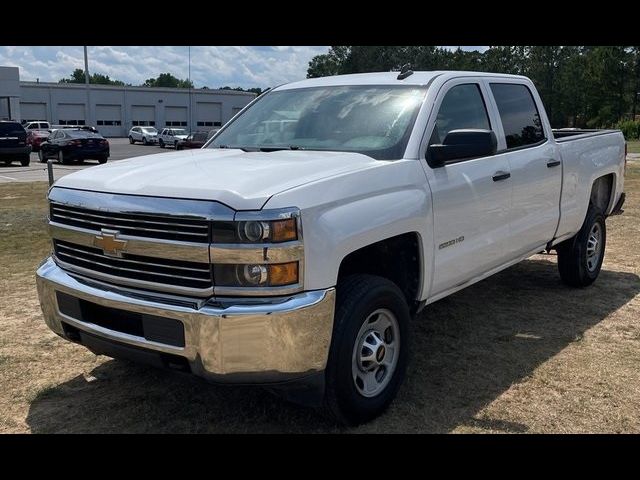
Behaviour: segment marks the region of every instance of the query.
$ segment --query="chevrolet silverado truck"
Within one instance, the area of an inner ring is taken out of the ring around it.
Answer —
[[[59,179],[49,190],[49,228],[54,250],[37,271],[38,291],[46,323],[55,333],[96,353],[189,372],[214,382],[260,384],[298,402],[325,407],[343,424],[359,424],[380,415],[395,397],[405,376],[411,342],[409,320],[428,305],[542,251],[557,250],[559,278],[572,287],[586,287],[598,277],[606,248],[606,217],[622,212],[626,144],[619,130],[552,130],[534,85],[527,77],[473,72],[407,71],[314,78],[279,86],[256,98],[208,141],[203,148],[134,158],[79,171]]]

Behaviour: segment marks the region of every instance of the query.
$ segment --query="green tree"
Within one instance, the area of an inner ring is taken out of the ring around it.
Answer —
[[[90,74],[89,83],[93,84],[112,85],[117,85],[122,86],[126,84],[120,80],[110,79],[109,75],[104,75],[99,73]],[[58,83],[76,83],[85,84],[85,73],[83,69],[75,69],[69,77],[60,79]]]
[[[151,87],[183,88],[193,88],[193,81],[186,79],[180,79],[176,77],[169,73],[161,73],[158,77],[154,78],[150,78],[145,81],[142,86]]]

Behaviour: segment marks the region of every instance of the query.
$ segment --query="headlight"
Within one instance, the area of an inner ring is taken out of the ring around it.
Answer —
[[[216,286],[227,287],[273,287],[298,284],[298,261],[279,264],[222,264],[214,265],[214,275]]]
[[[261,220],[250,220],[234,222],[213,222],[213,243],[279,243],[297,240],[299,238],[296,218],[286,218],[288,219],[271,220],[267,221]]]

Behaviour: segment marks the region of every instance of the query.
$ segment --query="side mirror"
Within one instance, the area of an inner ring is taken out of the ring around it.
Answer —
[[[429,146],[427,150],[426,159],[429,165],[433,168],[439,168],[451,162],[471,158],[494,155],[497,150],[497,139],[495,134],[492,130],[474,129],[451,130],[445,138],[442,144],[434,144]]]

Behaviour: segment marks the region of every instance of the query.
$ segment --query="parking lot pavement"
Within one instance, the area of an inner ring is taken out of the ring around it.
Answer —
[[[38,159],[38,154],[32,152],[30,164],[28,167],[22,167],[17,161],[8,166],[4,162],[0,161],[0,183],[19,182],[48,181],[47,168],[46,164],[41,164]],[[109,138],[110,152],[109,162],[139,156],[173,151],[173,149],[161,149],[157,146],[145,146],[138,143],[131,145],[127,138]],[[74,171],[92,167],[99,164],[96,160],[88,160],[80,164],[76,163],[69,165],[61,165],[54,161],[53,165],[54,169],[54,178],[57,179]]]

